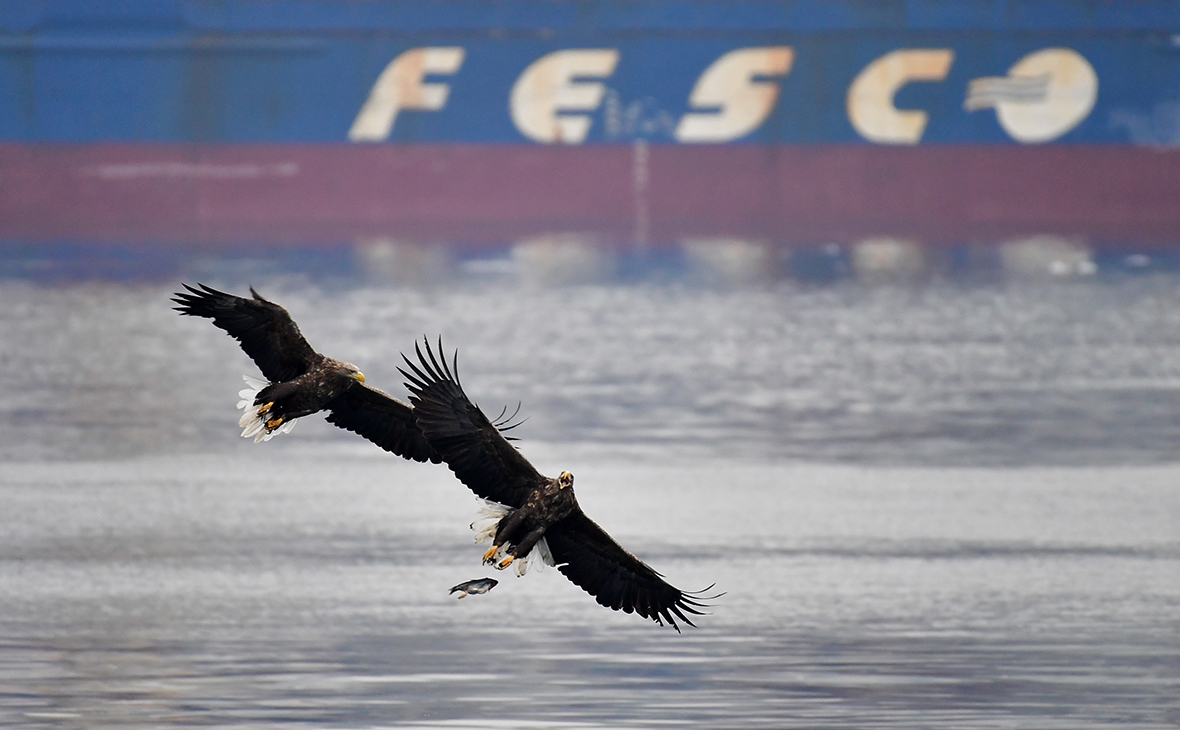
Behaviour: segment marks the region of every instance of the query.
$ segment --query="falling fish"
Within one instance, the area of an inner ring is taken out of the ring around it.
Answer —
[[[469,594],[481,594],[486,593],[498,584],[497,580],[489,578],[484,578],[467,581],[459,584],[450,589],[450,593],[460,592],[457,598],[461,599]]]

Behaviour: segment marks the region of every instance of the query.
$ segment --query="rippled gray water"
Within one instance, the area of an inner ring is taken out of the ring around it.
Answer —
[[[236,438],[234,407],[241,374],[255,371],[231,340],[206,322],[177,317],[166,300],[177,284],[0,284],[0,725],[19,727],[310,726],[337,727],[714,727],[1167,728],[1180,726],[1180,375],[1180,278],[1161,276],[959,286],[946,284],[808,287],[787,283],[728,290],[650,283],[522,290],[497,284],[434,288],[326,287],[274,279],[253,282],[292,311],[318,349],[360,364],[372,384],[401,395],[396,357],[424,333],[458,347],[464,384],[487,411],[523,401],[522,449],[544,472],[575,471],[581,504],[611,533],[681,587],[725,590],[712,615],[682,635],[600,607],[555,572],[510,577],[489,594],[455,601],[450,585],[486,574],[466,527],[475,510],[473,498],[441,467],[404,463],[316,420],[261,446]]]
[[[464,383],[487,411],[522,402],[529,438],[612,452],[643,452],[660,459],[689,454],[873,464],[984,465],[1173,463],[1180,433],[1180,276],[1162,276],[1108,280],[1035,281],[972,287],[950,285],[801,287],[790,283],[732,290],[646,285],[524,289],[504,284],[427,288],[323,288],[279,281],[253,283],[292,310],[316,348],[359,364],[377,387],[404,395],[396,364],[424,333],[459,349]],[[102,457],[231,447],[236,437],[224,425],[242,375],[254,367],[224,334],[200,320],[178,318],[167,299],[177,282],[161,286],[81,285],[57,289],[8,282],[0,286],[0,342],[5,342],[0,380],[5,406],[0,428],[0,452],[7,456]],[[333,430],[302,429],[302,438],[323,439]]]

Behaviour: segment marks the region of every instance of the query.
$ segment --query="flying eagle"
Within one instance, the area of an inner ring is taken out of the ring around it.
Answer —
[[[212,319],[213,324],[235,338],[261,371],[268,384],[245,377],[250,387],[241,392],[243,438],[253,436],[256,442],[289,430],[298,418],[326,409],[328,421],[341,428],[355,432],[390,452],[414,461],[439,463],[441,459],[416,424],[412,407],[366,384],[364,375],[351,363],[334,360],[315,351],[304,338],[286,309],[261,297],[252,287],[250,300],[197,284],[196,288],[185,284],[186,292],[177,292],[173,299],[182,314]]]
[[[494,535],[493,544],[484,556],[485,562],[503,570],[517,560],[527,560],[531,551],[548,552],[560,572],[606,607],[646,617],[661,625],[666,621],[679,632],[676,619],[694,626],[687,614],[701,615],[707,601],[719,596],[703,596],[704,591],[684,592],[664,581],[661,575],[622,547],[581,511],[574,494],[572,473],[563,472],[555,479],[541,475],[501,432],[508,429],[492,421],[466,397],[457,376],[457,352],[448,365],[440,341],[438,357],[427,341],[425,355],[416,342],[417,364],[403,356],[409,370],[403,370],[419,427],[456,476],[479,497],[499,504],[501,516],[488,534]]]

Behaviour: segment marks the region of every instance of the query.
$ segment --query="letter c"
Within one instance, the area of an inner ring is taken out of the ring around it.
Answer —
[[[850,86],[847,97],[847,109],[849,120],[858,133],[867,140],[883,144],[914,145],[921,140],[928,117],[927,113],[919,110],[898,110],[892,102],[897,91],[911,81],[941,81],[947,77],[955,54],[951,49],[902,49],[887,54],[877,59],[864,68]]]

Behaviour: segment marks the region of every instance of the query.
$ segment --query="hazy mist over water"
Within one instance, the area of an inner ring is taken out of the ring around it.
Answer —
[[[204,320],[178,317],[168,300],[181,281],[38,285],[18,278],[0,281],[0,725],[25,727],[310,726],[337,727],[713,727],[1176,728],[1180,714],[1180,275],[1163,274],[1068,279],[811,285],[784,280],[730,288],[664,281],[541,287],[500,278],[412,287],[267,276],[207,278],[206,283],[244,295],[249,284],[290,310],[315,348],[360,365],[370,384],[403,398],[397,364],[423,334],[456,348],[465,390],[491,415],[521,403],[521,449],[544,473],[575,472],[580,503],[592,517],[679,587],[723,590],[712,614],[684,634],[602,608],[553,570],[519,579],[483,568],[468,529],[476,502],[444,467],[403,462],[313,416],[269,443],[256,445],[237,437],[237,389],[254,367],[231,339]],[[448,587],[487,574],[502,580],[491,593],[455,601]]]

